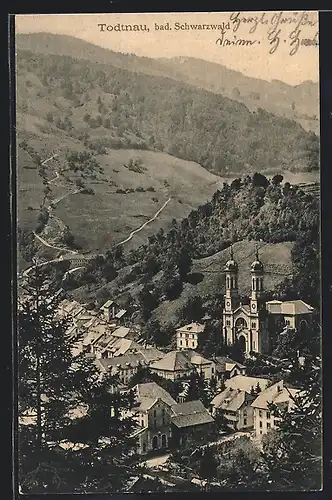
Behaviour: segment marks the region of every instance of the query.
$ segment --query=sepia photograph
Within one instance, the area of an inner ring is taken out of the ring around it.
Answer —
[[[14,15],[15,90],[17,273],[17,434],[18,487],[21,494],[276,491],[322,491],[322,420],[321,313],[319,28],[318,11],[209,12],[207,13],[28,14]]]

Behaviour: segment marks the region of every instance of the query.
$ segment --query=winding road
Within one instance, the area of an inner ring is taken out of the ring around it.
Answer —
[[[165,208],[171,200],[171,196],[167,200],[154,215],[154,216],[147,221],[143,223],[140,227],[131,232],[129,236],[125,239],[115,245],[117,247],[124,244],[132,239],[134,235],[138,233],[143,230],[146,226],[156,220],[159,215]],[[52,249],[60,251],[65,251],[73,255],[78,255],[78,252],[67,248],[61,247],[56,246],[49,243],[43,238],[34,231],[33,232],[36,239],[45,246]],[[59,262],[63,260],[62,256],[55,259],[50,260],[42,263],[31,266],[23,272],[23,276],[28,276],[29,272],[34,268],[38,266],[39,267],[46,266],[47,264]],[[82,190],[78,189],[73,192],[70,192],[53,201],[51,205],[48,206],[49,213],[55,205],[67,197],[78,193]],[[66,272],[65,275],[71,274],[74,272],[83,268],[83,266],[79,266],[72,269]],[[41,163],[44,165],[49,161],[53,159],[59,155],[55,154]],[[55,173],[55,177],[48,182],[51,183],[57,180],[60,176],[57,170]]]
[[[144,223],[138,228],[130,233],[130,235],[124,240],[120,242],[115,245],[116,247],[121,245],[131,240],[134,235],[139,232],[143,229],[149,224],[155,220],[164,209],[171,200],[171,198],[169,198],[155,214],[153,217]]]

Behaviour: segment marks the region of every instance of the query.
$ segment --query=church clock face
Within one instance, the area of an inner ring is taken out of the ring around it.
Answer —
[[[230,307],[228,306],[230,306],[230,302],[228,300],[226,303],[226,306]]]
[[[252,304],[252,309],[255,310],[256,309],[256,305],[254,304]]]

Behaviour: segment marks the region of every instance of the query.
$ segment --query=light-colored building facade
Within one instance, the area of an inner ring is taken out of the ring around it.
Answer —
[[[180,350],[178,351],[172,351],[168,353],[161,359],[150,365],[151,371],[161,377],[172,380],[188,377],[194,372],[202,374],[204,378],[211,379],[215,374],[216,366],[214,361],[205,358],[194,351],[190,350]]]
[[[133,375],[135,375],[140,367],[149,365],[157,360],[161,359],[164,355],[164,353],[154,348],[144,349],[139,350],[134,353],[130,353],[120,356],[109,358],[97,358],[95,361],[96,365],[102,374],[107,373],[118,376],[120,381],[124,384],[128,383]]]
[[[237,431],[242,430],[244,431],[253,428],[254,423],[253,420],[253,409],[251,405],[256,396],[245,391],[238,389],[227,388],[215,396],[211,402],[212,410],[212,415],[215,416],[221,413],[227,421],[230,428]]]
[[[262,391],[252,403],[255,436],[259,439],[278,424],[278,417],[269,409],[269,403],[289,409],[295,404],[292,398],[299,393],[299,389],[287,388],[285,387],[283,381],[280,381]]]
[[[204,334],[205,326],[196,322],[194,322],[181,327],[176,330],[177,348],[178,350],[187,349],[191,349],[195,350],[198,346],[198,339],[200,335]]]
[[[168,449],[171,436],[171,428],[172,406],[176,405],[176,401],[162,388],[154,382],[136,385],[134,389],[136,396],[136,406],[133,411],[133,415],[137,423],[137,428],[133,434],[137,441],[137,453],[144,454],[152,450]]]

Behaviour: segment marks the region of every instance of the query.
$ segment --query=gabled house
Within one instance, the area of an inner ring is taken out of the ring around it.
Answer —
[[[133,434],[137,441],[137,453],[144,454],[152,450],[167,449],[171,436],[171,408],[176,402],[164,389],[154,382],[136,385],[134,389],[136,396],[136,405],[133,411],[133,415],[137,422],[137,428]]]
[[[250,393],[258,387],[262,391],[270,384],[270,380],[265,378],[245,376],[241,375],[236,375],[226,380],[225,383],[226,388],[231,388],[234,390],[238,389]]]
[[[216,369],[216,378],[220,380],[225,380],[237,375],[245,375],[246,367],[240,363],[226,356],[218,356],[214,358]]]
[[[199,336],[203,333],[205,329],[205,325],[201,324],[197,322],[194,322],[181,327],[176,330],[177,346],[177,350],[188,349],[196,349],[198,345],[198,340]]]
[[[116,321],[121,319],[125,315],[126,311],[120,308],[120,307],[116,302],[112,300],[108,300],[100,307],[100,311],[104,317],[107,322],[114,320],[116,323]]]
[[[233,389],[230,387],[221,392],[214,397],[211,402],[212,410],[212,415],[216,416],[220,414],[226,419],[230,428],[234,430],[246,430],[253,427],[253,410],[251,404],[257,396],[244,390],[237,389]]]
[[[172,406],[172,416],[171,420],[172,426],[172,446],[180,445],[191,435],[198,433],[208,433],[214,428],[214,419],[205,407],[201,401],[197,400],[198,401],[191,401],[182,403],[178,403]]]
[[[154,363],[150,367],[151,371],[162,377],[173,381],[179,378],[189,377],[191,373],[197,372],[202,374],[205,378],[210,379],[215,373],[215,365],[214,361],[209,360],[192,350],[172,351],[168,353],[160,360]]]
[[[285,387],[283,381],[280,381],[267,388],[260,393],[251,404],[253,409],[254,429],[255,435],[259,439],[271,429],[272,429],[278,424],[279,418],[272,413],[269,407],[269,402],[287,409],[288,410],[292,408],[295,404],[293,398],[299,395],[300,390],[291,388]]]
[[[127,384],[133,375],[137,373],[140,366],[148,366],[155,361],[163,357],[164,353],[154,348],[149,349],[142,349],[138,350],[134,353],[130,353],[120,356],[109,358],[101,358],[95,360],[97,368],[103,373],[108,373],[111,375],[117,375],[122,383]],[[117,339],[120,341],[124,341],[127,339]]]

